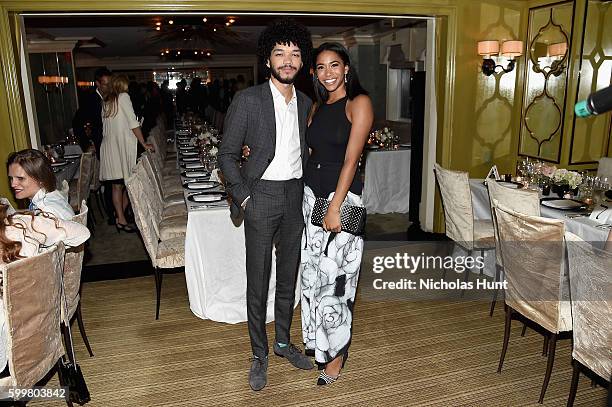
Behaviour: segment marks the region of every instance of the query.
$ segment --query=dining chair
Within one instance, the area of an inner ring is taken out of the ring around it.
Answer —
[[[164,177],[161,176],[161,172],[159,168],[155,166],[153,157],[149,152],[142,155],[141,160],[144,160],[145,169],[148,173],[152,181],[153,181],[157,184],[161,200],[172,201],[183,201],[183,192],[181,183],[181,179],[179,175],[172,175]]]
[[[583,240],[579,236],[567,231],[565,236],[568,255],[573,331],[573,348],[572,352],[573,366],[573,372],[567,406],[572,407],[576,396],[580,372],[588,369],[609,383],[612,376],[612,343],[611,339],[612,325],[612,276],[610,269],[612,262],[612,252],[602,250]]]
[[[175,237],[186,235],[187,217],[187,211],[182,193],[181,196],[181,201],[174,204],[169,204],[159,198],[159,192],[155,182],[149,176],[145,169],[145,160],[141,159],[134,168],[134,172],[139,181],[138,188],[142,188],[142,194],[147,197],[145,205],[155,219],[153,223],[154,228],[157,235],[161,240],[166,240]]]
[[[65,326],[76,318],[80,332],[90,357],[94,357],[85,329],[81,309],[81,278],[84,254],[85,250],[85,243],[79,246],[66,249],[63,271],[63,276],[64,292],[66,300],[66,305],[62,304],[62,319]],[[79,223],[86,227],[89,210],[85,201],[82,200],[79,213],[72,218],[72,221]],[[70,341],[65,340],[65,344],[68,348]]]
[[[499,233],[493,211],[492,204],[493,198],[506,207],[522,214],[534,216],[540,216],[540,205],[539,194],[535,191],[523,189],[515,189],[506,187],[501,185],[493,179],[487,179],[487,186],[491,209],[491,214],[495,235],[496,270],[495,281],[502,281],[503,277],[503,263],[499,243]],[[496,303],[499,289],[495,287],[490,308],[490,315],[492,317]]]
[[[132,173],[130,177],[125,180],[127,191],[133,206],[136,223],[148,254],[152,263],[154,270],[156,289],[156,320],[159,319],[160,302],[163,273],[160,269],[184,267],[185,259],[185,236],[179,236],[164,240],[160,240],[155,231],[154,223],[156,218],[149,211],[145,203],[150,198],[144,194],[144,190],[136,173]]]
[[[565,267],[564,224],[562,220],[525,215],[513,210],[493,199],[493,207],[499,234],[500,249],[507,283],[505,290],[505,319],[503,344],[498,369],[501,372],[508,345],[512,319],[526,319],[542,327],[545,333],[545,344],[548,348],[546,371],[539,398],[539,404],[543,401],[550,378],[554,362],[556,345],[559,333],[572,331],[572,323],[568,288],[563,279]]]
[[[495,243],[493,225],[491,220],[476,220],[473,215],[472,198],[469,183],[469,177],[467,172],[455,171],[445,169],[436,163],[434,171],[440,190],[445,217],[446,235],[452,240],[471,254],[475,250],[479,250],[484,258],[484,251],[495,249]],[[465,281],[469,279],[469,271],[465,271]]]
[[[169,156],[165,154],[165,150],[160,150],[160,145],[164,145],[154,138],[150,137],[146,140],[152,144],[153,144],[155,151],[150,153],[149,153],[154,160],[154,164],[158,169],[159,173],[163,177],[167,177],[176,176],[180,175],[180,171],[177,165],[176,154]]]
[[[90,197],[93,196],[95,197],[96,204],[99,214],[103,220],[105,216],[103,210],[106,211],[104,199],[101,189],[102,184],[99,178],[100,166],[100,161],[94,154],[92,162],[92,174],[90,186]],[[91,201],[92,200],[88,201],[88,206],[91,207]],[[93,210],[91,215],[94,215]]]
[[[597,172],[597,176],[601,178],[605,178],[604,177],[608,178],[608,183],[612,185],[612,157],[602,157],[599,159],[599,163]]]
[[[79,173],[78,179],[73,184],[70,189],[70,203],[75,212],[78,212],[80,203],[84,200],[88,200],[93,169],[93,152],[82,153],[80,160]]]
[[[62,289],[61,284],[61,276],[65,253],[64,245],[60,242],[42,253],[7,264],[0,264],[0,272],[3,277],[2,291],[8,337],[7,344],[8,363],[10,376],[0,378],[0,387],[31,388],[48,375],[51,370],[58,366],[64,353],[60,331]],[[60,381],[60,385],[67,386]],[[71,406],[71,401],[66,403]]]

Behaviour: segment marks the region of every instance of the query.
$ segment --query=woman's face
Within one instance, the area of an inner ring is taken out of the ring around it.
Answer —
[[[32,199],[36,193],[40,190],[40,185],[34,178],[30,177],[20,165],[15,163],[9,165],[8,174],[10,185],[14,192],[16,199]]]
[[[345,87],[344,79],[349,70],[349,66],[345,65],[341,57],[334,51],[327,50],[322,52],[317,56],[315,69],[318,80],[326,89],[330,94],[337,90]]]

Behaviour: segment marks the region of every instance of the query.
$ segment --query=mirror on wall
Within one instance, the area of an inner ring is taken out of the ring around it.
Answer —
[[[587,5],[587,12],[585,22],[586,29],[582,41],[580,56],[580,75],[578,81],[578,91],[574,102],[585,100],[591,93],[608,86],[612,85],[612,2],[602,2],[598,0],[588,0]],[[598,160],[603,156],[612,154],[612,115],[604,114],[584,119],[574,117],[569,164],[584,164],[597,165]]]
[[[72,118],[77,108],[76,91],[72,57],[72,52],[36,52],[29,54],[29,62],[33,92],[39,135],[41,144],[53,144],[65,139],[72,122]]]
[[[569,39],[571,31],[573,8],[572,2],[567,2],[549,6],[540,7],[531,9],[529,14],[528,55],[526,67],[525,86],[522,115],[519,154],[559,163],[563,132],[563,126],[567,86],[567,70],[570,46]]]

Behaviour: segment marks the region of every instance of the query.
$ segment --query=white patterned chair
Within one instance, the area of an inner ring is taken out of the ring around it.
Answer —
[[[491,208],[491,213],[495,235],[496,259],[496,273],[495,280],[500,282],[503,278],[503,263],[499,246],[499,234],[493,211],[492,204],[493,198],[506,207],[520,213],[533,216],[540,216],[540,205],[539,194],[535,191],[523,189],[512,189],[501,185],[492,179],[487,179],[487,185]],[[490,316],[493,315],[499,289],[495,288],[493,297],[490,308]]]
[[[598,169],[597,174],[598,177],[603,178],[605,177],[608,178],[608,183],[612,183],[612,157],[601,157],[599,161]]]
[[[565,267],[564,225],[562,220],[525,215],[512,210],[493,199],[493,208],[499,233],[500,247],[507,285],[505,291],[505,316],[504,339],[498,369],[501,372],[508,345],[512,319],[521,316],[543,328],[545,332],[545,344],[548,348],[546,372],[540,394],[539,403],[543,402],[553,367],[558,333],[572,331],[572,323],[568,288],[563,279]]]
[[[143,158],[137,164],[133,171],[140,183],[142,189],[143,195],[147,197],[145,204],[150,212],[155,218],[153,225],[157,236],[162,240],[166,240],[174,237],[185,236],[187,223],[187,211],[182,193],[179,202],[173,203],[168,203],[160,198],[160,193],[156,184],[150,177],[145,168],[145,159]]]
[[[10,376],[0,378],[0,387],[30,388],[34,386],[56,367],[64,353],[60,331],[61,311],[60,305],[62,296],[61,277],[64,260],[64,246],[61,242],[42,253],[7,264],[0,264],[0,271],[3,277],[3,302],[5,309],[8,335],[7,352]]]
[[[163,274],[159,269],[184,267],[185,259],[185,235],[160,240],[156,232],[155,222],[157,218],[150,211],[146,204],[147,200],[152,199],[144,192],[144,188],[135,172],[129,178],[125,180],[127,189],[134,212],[136,223],[148,254],[152,263],[154,270],[156,289],[156,319],[159,319],[159,314],[162,282]]]
[[[469,183],[468,172],[453,171],[445,169],[436,163],[434,171],[440,190],[445,217],[446,235],[457,244],[468,251],[470,255],[476,250],[480,251],[484,258],[484,250],[491,250],[495,248],[494,232],[492,221],[474,219],[471,193]],[[469,271],[465,271],[465,281],[469,279]]]
[[[573,328],[573,373],[567,406],[571,407],[575,400],[580,372],[586,368],[609,383],[612,375],[612,252],[598,249],[571,232],[566,232],[565,235],[568,254]]]
[[[62,303],[62,319],[65,326],[76,318],[82,338],[91,358],[93,354],[85,329],[81,309],[81,278],[85,246],[86,245],[82,244],[79,246],[66,249],[63,273],[64,292],[66,300],[66,308]],[[84,199],[81,204],[79,214],[75,215],[71,220],[87,227],[88,208]]]
[[[70,203],[74,211],[78,212],[80,203],[84,200],[87,201],[89,196],[90,190],[91,179],[94,167],[93,166],[93,162],[94,158],[93,153],[90,152],[81,154],[79,176],[75,183],[71,186],[69,194],[70,196]]]

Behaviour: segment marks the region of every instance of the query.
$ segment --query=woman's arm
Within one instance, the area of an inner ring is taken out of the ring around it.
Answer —
[[[360,95],[347,103],[347,116],[352,125],[344,161],[335,192],[323,222],[323,229],[340,233],[341,228],[340,217],[340,207],[348,192],[353,179],[364,147],[373,122],[374,115],[370,98],[366,95]]]

